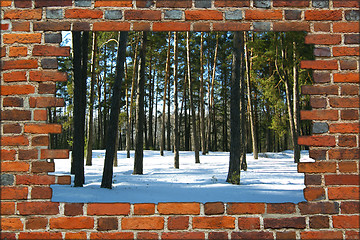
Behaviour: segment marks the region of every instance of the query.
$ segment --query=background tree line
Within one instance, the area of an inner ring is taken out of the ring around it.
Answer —
[[[116,141],[115,149],[129,151],[135,148],[138,125],[136,119],[143,114],[141,124],[143,141],[142,148],[163,151],[175,151],[174,167],[179,167],[178,158],[178,150],[195,151],[199,154],[205,154],[209,151],[229,151],[231,146],[230,135],[230,116],[231,96],[234,56],[234,33],[226,32],[197,33],[191,32],[163,32],[159,33],[129,32],[126,45],[122,83],[117,93],[119,99]],[[288,149],[295,149],[294,160],[299,161],[299,148],[296,143],[298,135],[310,134],[310,123],[299,121],[299,109],[310,109],[308,98],[299,95],[299,90],[302,85],[312,83],[310,71],[299,69],[299,62],[304,59],[312,59],[312,47],[304,44],[305,33],[245,32],[240,35],[239,70],[244,82],[242,87],[244,110],[243,124],[244,152],[253,152],[256,159],[258,152],[276,152]],[[65,98],[66,107],[49,110],[49,120],[63,124],[64,132],[60,135],[51,136],[51,144],[53,148],[73,148],[76,128],[74,113],[76,84],[74,80],[77,70],[82,69],[83,82],[82,91],[85,104],[81,108],[87,113],[84,122],[84,149],[87,165],[91,165],[91,149],[106,149],[109,132],[110,116],[113,90],[117,80],[119,52],[120,32],[104,32],[90,33],[82,32],[75,42],[73,32],[73,53],[71,57],[59,59],[59,69],[68,73],[69,81],[57,84],[57,96]],[[139,112],[139,93],[143,94],[144,113]],[[80,66],[75,66],[76,50],[80,52]],[[141,78],[144,85],[138,86]],[[114,163],[116,165],[116,153]]]

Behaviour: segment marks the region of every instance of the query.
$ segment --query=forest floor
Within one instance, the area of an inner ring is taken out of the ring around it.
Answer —
[[[109,189],[100,188],[105,154],[105,150],[93,150],[93,166],[85,166],[85,184],[83,188],[76,188],[69,185],[52,185],[53,191],[52,201],[58,202],[119,202],[142,203],[175,202],[214,202],[218,201],[225,202],[292,202],[297,203],[305,200],[303,196],[304,180],[304,173],[297,173],[297,165],[293,161],[291,150],[278,153],[259,153],[259,160],[254,160],[252,154],[247,154],[248,170],[241,172],[241,185],[231,185],[226,182],[229,160],[229,152],[212,152],[204,156],[200,154],[200,164],[195,164],[194,152],[180,151],[180,169],[173,169],[173,153],[165,151],[163,157],[156,151],[144,150],[144,175],[132,175],[133,165],[133,150],[130,158],[126,158],[126,151],[118,151],[118,167],[114,167],[113,188]],[[70,159],[55,160],[56,171],[51,174],[62,175],[69,175],[70,167]],[[301,151],[301,162],[314,161],[309,158],[308,151]]]

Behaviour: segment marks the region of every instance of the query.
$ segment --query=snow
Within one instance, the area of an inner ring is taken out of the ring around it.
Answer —
[[[68,185],[52,185],[53,193],[52,202],[119,202],[142,203],[175,202],[250,202],[266,202],[271,203],[292,202],[297,203],[305,200],[303,196],[304,182],[304,173],[297,173],[297,164],[293,162],[292,151],[286,151],[278,153],[259,153],[259,160],[254,160],[252,154],[247,154],[248,170],[241,172],[241,185],[233,185],[226,182],[229,160],[229,152],[212,152],[204,156],[200,154],[200,164],[195,164],[194,152],[180,151],[180,169],[173,169],[173,153],[165,151],[164,156],[160,156],[159,151],[144,150],[144,175],[132,175],[134,152],[131,152],[131,158],[126,158],[126,151],[118,151],[118,167],[114,167],[113,184],[113,189],[106,189],[100,188],[105,152],[104,150],[93,150],[93,166],[85,166],[85,185],[81,188]],[[59,159],[54,161],[56,169],[54,175],[70,175],[70,159]],[[308,151],[301,151],[301,162],[314,161],[309,158]],[[72,183],[74,176],[72,174]]]

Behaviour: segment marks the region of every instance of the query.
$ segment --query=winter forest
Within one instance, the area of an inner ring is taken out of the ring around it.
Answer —
[[[310,109],[309,97],[300,95],[301,86],[312,84],[312,73],[308,70],[300,69],[300,60],[313,59],[313,47],[304,43],[305,32],[99,32],[72,32],[63,44],[71,45],[71,56],[58,58],[59,70],[68,73],[68,82],[58,82],[56,96],[65,99],[65,107],[49,108],[49,121],[63,124],[63,134],[50,135],[51,149],[72,149],[71,173],[75,175],[74,186],[82,187],[84,183],[84,165],[91,166],[94,150],[106,150],[101,188],[112,188],[113,167],[118,165],[116,150],[123,150],[127,152],[126,157],[130,159],[130,151],[134,151],[134,166],[133,175],[143,174],[143,150],[156,150],[161,157],[165,151],[172,151],[174,156],[173,168],[181,168],[181,158],[178,151],[194,151],[194,162],[200,162],[199,156],[206,155],[210,152],[230,152],[227,182],[240,185],[240,170],[247,170],[246,153],[252,153],[255,160],[261,152],[279,152],[292,149],[294,162],[299,162],[301,150],[306,149],[297,145],[298,135],[311,135],[311,123],[307,121],[300,121],[300,110]]]

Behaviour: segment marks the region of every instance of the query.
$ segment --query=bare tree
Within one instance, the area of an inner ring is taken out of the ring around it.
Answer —
[[[178,109],[178,82],[177,84],[178,79],[177,75],[178,75],[177,71],[178,65],[178,47],[177,36],[177,32],[174,32],[174,166],[175,168],[179,168],[179,153],[180,141],[179,130]]]

